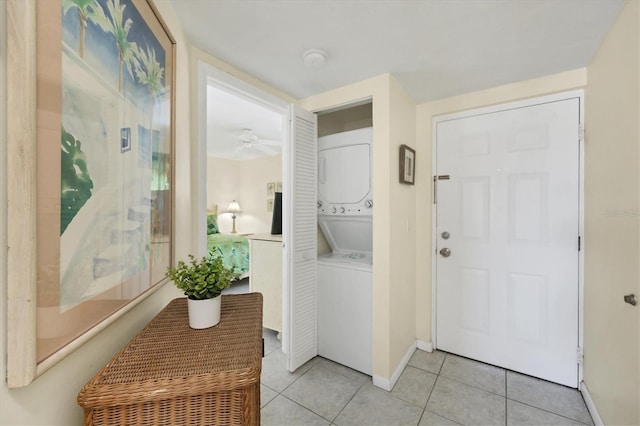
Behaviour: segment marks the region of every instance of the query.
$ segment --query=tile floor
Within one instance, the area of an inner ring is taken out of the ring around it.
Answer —
[[[264,329],[265,355],[263,359],[261,382],[261,424],[265,426],[306,425],[368,425],[484,425],[594,425],[580,393],[576,390],[464,358],[438,351],[432,353],[416,350],[392,391],[388,392],[373,386],[371,377],[317,356],[292,374],[286,370],[285,359],[274,331]],[[248,279],[233,284],[225,293],[242,293],[248,291]]]
[[[304,425],[556,425],[594,425],[578,390],[565,387],[439,351],[431,353],[417,350],[391,392],[374,387],[370,377],[320,357],[314,358],[294,373],[286,372],[285,359],[274,331],[265,329],[265,356],[263,360],[261,383],[261,424],[265,426]]]

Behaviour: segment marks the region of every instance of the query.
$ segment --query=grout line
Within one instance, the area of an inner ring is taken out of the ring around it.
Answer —
[[[511,398],[507,398],[507,399],[525,406],[543,411],[550,414],[567,419],[580,424],[587,426],[589,426],[589,425],[580,420],[561,414],[536,406],[517,400]]]
[[[504,376],[505,404],[505,426],[507,426],[508,420],[508,403],[507,399],[508,385],[507,375],[507,371],[505,368],[504,372]]]
[[[334,424],[335,421],[344,410],[350,403],[360,391],[366,383],[366,382],[361,384],[351,397],[339,411],[336,415],[331,421],[331,424]]]

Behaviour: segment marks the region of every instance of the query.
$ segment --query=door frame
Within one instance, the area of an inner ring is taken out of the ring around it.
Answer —
[[[207,100],[207,86],[210,85],[273,111],[281,115],[283,132],[282,157],[281,171],[282,175],[283,188],[287,188],[290,180],[290,165],[287,161],[290,157],[291,144],[290,117],[290,103],[220,69],[198,58],[196,87],[197,99],[197,112],[191,122],[193,126],[197,128],[198,142],[192,150],[190,159],[195,171],[191,174],[193,191],[198,194],[192,202],[192,219],[193,225],[192,232],[196,237],[193,250],[201,256],[206,255],[207,251],[206,231],[207,169],[207,142],[206,138],[207,116],[206,110]],[[285,353],[288,343],[289,317],[288,308],[283,297],[282,315],[283,315],[281,347]],[[281,266],[283,275],[283,294],[288,295],[288,287],[289,283],[288,268],[289,249],[283,240],[283,262]],[[283,211],[290,209],[289,197],[283,198]],[[283,231],[289,227],[287,216],[283,214]]]
[[[207,250],[206,233],[207,168],[207,106],[207,87],[211,85],[248,101],[264,107],[282,115],[283,136],[282,155],[282,170],[283,186],[288,178],[288,165],[284,164],[285,152],[289,150],[290,138],[288,123],[289,102],[285,101],[208,63],[198,59],[197,104],[197,117],[198,141],[196,149],[192,149],[191,162],[197,172],[192,174],[192,185],[198,195],[192,205],[192,218],[194,225],[193,233],[197,236],[195,250],[201,256],[206,255]]]
[[[469,117],[483,114],[487,114],[565,100],[579,98],[579,126],[576,130],[579,141],[579,186],[578,191],[579,205],[578,209],[579,235],[581,239],[581,247],[578,253],[578,346],[576,356],[578,368],[578,389],[580,389],[583,379],[583,364],[582,360],[584,331],[584,265],[585,245],[584,222],[584,89],[569,91],[548,95],[533,97],[515,101],[509,101],[486,107],[482,107],[446,114],[432,116],[432,178],[438,175],[437,166],[437,124],[444,121]],[[431,244],[431,331],[433,348],[437,350],[437,241],[437,207],[434,199],[432,203]],[[431,190],[433,195],[433,183]]]

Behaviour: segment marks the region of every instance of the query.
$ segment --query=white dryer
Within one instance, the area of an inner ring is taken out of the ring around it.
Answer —
[[[369,375],[372,375],[372,212],[373,200],[372,192],[371,157],[372,128],[365,128],[319,138],[318,209],[318,223],[332,250],[329,254],[318,257],[317,267],[318,281],[318,351],[319,355]]]
[[[364,128],[345,132],[339,133],[318,138],[318,214],[341,215],[371,215],[373,205],[372,176],[371,172],[372,150],[372,128]]]

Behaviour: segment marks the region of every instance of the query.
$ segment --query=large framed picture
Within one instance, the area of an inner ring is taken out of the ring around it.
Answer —
[[[399,153],[399,182],[413,185],[415,182],[415,150],[411,148],[406,145],[401,145]]]
[[[19,65],[26,70],[26,77],[18,76],[17,64],[8,62],[8,77],[30,90],[29,74],[35,77],[35,130],[32,138],[27,137],[21,142],[32,151],[35,171],[16,197],[36,200],[34,208],[22,212],[30,218],[24,219],[9,208],[8,219],[10,227],[31,218],[34,224],[32,250],[25,249],[21,256],[10,260],[14,267],[9,273],[21,287],[13,289],[10,276],[8,339],[8,367],[9,386],[23,386],[151,293],[165,278],[165,273],[172,260],[173,163],[174,129],[174,66],[175,44],[151,0],[10,0],[7,6],[14,17],[35,21],[35,58]],[[20,19],[13,30],[16,37],[34,37],[32,27],[18,28]],[[19,117],[8,115],[8,133],[19,131]],[[16,296],[27,291],[34,297],[26,300]],[[25,236],[8,234],[9,243]],[[8,152],[9,161],[18,153]],[[35,277],[26,272],[33,266]],[[20,316],[19,321],[11,317],[12,312]]]

